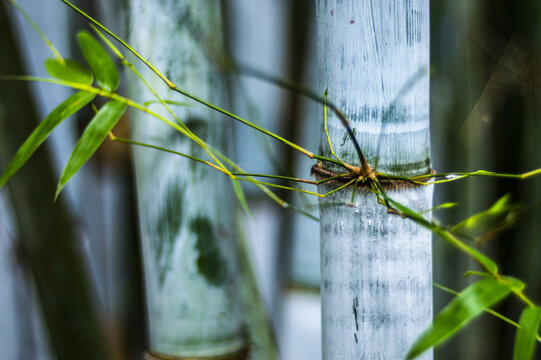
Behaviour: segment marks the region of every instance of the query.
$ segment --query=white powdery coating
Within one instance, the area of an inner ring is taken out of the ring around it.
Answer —
[[[320,92],[328,91],[328,97],[346,116],[368,162],[378,171],[407,176],[424,174],[430,171],[429,120],[429,0],[317,0],[317,16]],[[387,213],[385,207],[377,203],[375,194],[360,191],[354,200],[359,204],[353,208],[343,204],[351,201],[351,190],[346,189],[320,201],[322,325],[323,329],[323,359],[383,359],[388,360],[403,359],[416,338],[432,323],[431,232],[408,220]],[[330,140],[337,155],[348,163],[359,164],[358,157],[346,131],[333,113],[329,112],[328,127]],[[432,207],[432,187],[420,187],[389,192],[390,197],[418,212]],[[322,130],[321,141],[323,155],[331,156],[326,136]],[[432,351],[427,351],[420,359],[432,359]],[[317,191],[324,193],[331,189],[321,185]]]
[[[148,148],[134,148],[147,302],[150,345],[152,351],[172,356],[193,357],[216,356],[233,352],[244,346],[243,318],[237,288],[238,273],[234,240],[235,233],[230,186],[227,178],[202,164]],[[132,0],[131,43],[143,56],[181,87],[203,98],[218,102],[223,101],[223,84],[210,59],[214,39],[219,33],[209,33],[209,28],[220,29],[219,4],[212,1],[196,1],[180,2]],[[208,157],[196,144],[160,121],[141,112],[132,111],[135,139],[201,157]],[[191,122],[192,130],[206,141],[221,148],[225,139],[225,126],[215,113],[201,106],[171,107],[183,122]],[[185,98],[171,91],[147,69],[142,73],[163,98],[186,102]],[[132,78],[130,89],[132,97],[140,102],[154,100],[152,95],[137,79]],[[158,105],[153,105],[151,109],[168,118],[172,117]],[[201,271],[201,266],[206,266],[208,272]]]
[[[323,346],[323,359],[379,359],[394,360],[403,359],[416,338],[432,323],[432,293],[431,232],[400,216],[387,214],[386,208],[377,202],[374,194],[362,191],[357,194],[355,200],[358,204],[353,207],[335,204],[350,201],[352,191],[342,191],[320,201],[321,225],[321,279]],[[427,186],[398,191],[389,191],[388,196],[416,211],[430,209],[432,201],[432,187]],[[420,359],[432,359],[432,351],[428,351]]]
[[[319,63],[320,71],[320,93],[328,89],[328,97],[347,117],[366,158],[377,170],[404,175],[428,172],[430,166],[429,159],[429,35],[428,0],[372,0],[344,1],[320,0],[317,7]],[[335,151],[346,162],[357,164],[358,159],[348,135],[334,114],[329,112],[329,135]],[[323,154],[330,155],[326,137],[322,130]],[[392,165],[401,163],[401,170]],[[407,132],[411,136],[403,136]]]

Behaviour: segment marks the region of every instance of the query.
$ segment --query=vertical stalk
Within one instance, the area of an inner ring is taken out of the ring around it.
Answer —
[[[5,194],[9,194],[16,224],[17,242],[17,257],[11,260],[19,260],[32,278],[49,339],[42,338],[45,332],[39,331],[40,341],[49,343],[55,358],[60,360],[79,359],[112,359],[110,344],[106,339],[103,325],[93,291],[80,245],[80,236],[69,209],[61,199],[53,204],[53,190],[56,184],[52,161],[45,150],[41,147],[23,168],[7,183]],[[38,117],[28,84],[19,81],[8,85],[4,83],[0,87],[0,169],[4,170],[9,161],[28,135],[38,124]],[[23,74],[22,59],[19,54],[6,4],[1,4],[0,9],[0,46],[7,52],[0,58],[0,68],[4,74]],[[19,359],[32,355],[32,349],[28,347],[21,351]],[[26,314],[17,314],[22,325]],[[39,358],[48,358],[47,354],[34,354]],[[23,309],[27,315],[31,309]]]
[[[328,91],[329,97],[346,115],[369,164],[377,170],[392,174],[408,176],[430,172],[429,145],[429,17],[428,0],[384,1],[322,1],[317,1],[317,14],[320,92]],[[320,201],[321,235],[321,274],[323,349],[323,359],[403,359],[414,340],[432,322],[431,232],[409,221],[388,214],[372,193],[362,190],[356,192],[353,205],[344,205],[351,202],[353,188],[339,191]],[[328,123],[330,139],[337,155],[346,162],[359,165],[357,154],[345,130],[335,116],[331,115]],[[417,187],[406,189],[388,189],[388,196],[418,211],[432,207],[432,187]],[[321,144],[324,156],[332,156],[323,130]],[[319,186],[320,194],[331,190],[333,184]],[[432,359],[432,353],[427,351],[421,359]]]
[[[151,357],[160,358],[212,358],[225,355],[232,359],[243,358],[246,345],[240,299],[236,282],[238,275],[236,256],[232,190],[228,178],[211,169],[194,162],[147,149],[134,149],[145,277]],[[174,2],[131,0],[131,42],[145,57],[152,56],[153,65],[161,69],[174,82],[196,94],[220,104],[225,102],[224,85],[216,61],[221,51],[221,23],[219,1],[192,1]],[[133,113],[135,129],[133,138],[204,158],[209,157],[199,147],[170,128],[141,113]],[[222,117],[214,111],[195,105],[186,107],[175,107],[176,114],[201,138],[221,150],[226,151],[227,126]],[[163,98],[183,101],[163,86],[161,80],[146,71],[145,76]],[[130,91],[135,99],[144,101],[152,99],[152,95],[135,80],[131,82]],[[169,115],[157,106],[152,110],[161,111],[163,116]]]

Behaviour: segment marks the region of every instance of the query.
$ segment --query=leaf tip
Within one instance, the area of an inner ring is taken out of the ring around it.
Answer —
[[[6,183],[8,179],[6,172],[4,172],[0,177],[0,189],[4,188],[3,187]]]
[[[65,184],[59,183],[54,197],[53,200],[53,204],[56,203],[57,200],[60,194],[65,186]]]

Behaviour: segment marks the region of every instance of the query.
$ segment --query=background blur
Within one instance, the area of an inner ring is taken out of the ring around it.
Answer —
[[[81,328],[96,322],[96,329],[104,329],[106,342],[111,343],[120,359],[140,359],[145,345],[145,321],[130,147],[107,141],[97,155],[71,180],[59,202],[52,207],[55,182],[88,118],[82,114],[62,124],[28,166],[27,172],[14,177],[0,193],[0,323],[0,344],[4,359],[55,359],[52,345],[68,347],[79,339],[50,339],[46,324],[75,319],[69,309],[54,305],[60,294],[85,303],[90,311],[79,319]],[[541,167],[539,140],[541,136],[541,100],[538,91],[541,80],[541,2],[533,0],[431,0],[431,126],[433,167],[440,172],[483,169],[501,172],[521,173]],[[253,215],[243,220],[260,289],[277,335],[278,344],[284,360],[320,358],[319,279],[319,232],[317,222],[279,207],[255,188],[246,188]],[[228,0],[223,2],[229,53],[240,64],[290,79],[314,90],[317,86],[314,1],[260,0]],[[523,203],[525,211],[517,212],[514,227],[499,231],[481,246],[496,259],[504,273],[523,279],[532,298],[541,301],[541,210],[541,178],[524,181],[481,179],[439,185],[435,192],[435,203],[451,201],[461,204],[452,210],[440,210],[433,216],[450,225],[488,207],[501,196],[510,193],[514,202]],[[317,151],[322,108],[298,96],[256,79],[233,73],[232,82],[233,111],[313,151]],[[20,84],[4,81],[0,85],[0,170],[4,169],[14,152],[37,123],[70,94],[65,88],[35,84]],[[51,54],[29,25],[4,1],[0,6],[0,46],[4,50],[0,62],[0,74],[46,74],[42,62]],[[487,314],[436,351],[436,359],[511,359],[515,329]],[[235,147],[237,162],[248,171],[308,178],[312,162],[289,152],[287,148],[235,123]],[[81,58],[73,35],[87,24],[58,0],[20,2],[65,57]],[[434,281],[459,291],[470,281],[461,275],[475,264],[436,238],[434,242]],[[75,3],[126,39],[129,28],[126,20],[129,1],[86,0]],[[56,288],[48,283],[58,261],[72,270],[62,286]],[[317,215],[317,200],[282,192],[282,196]],[[512,299],[499,305],[497,310],[517,320],[520,308]],[[435,288],[435,310],[441,309],[451,298]],[[115,134],[129,134],[129,119],[123,120]],[[86,340],[93,339],[90,329]],[[21,121],[7,123],[7,118]]]

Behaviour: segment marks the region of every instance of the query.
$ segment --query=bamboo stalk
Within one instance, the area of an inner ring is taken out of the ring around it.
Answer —
[[[103,324],[100,320],[98,307],[94,300],[93,288],[90,283],[83,255],[80,250],[78,232],[70,213],[63,201],[52,202],[52,193],[56,181],[51,160],[44,149],[39,149],[33,157],[6,186],[10,197],[18,234],[16,244],[19,256],[17,260],[28,273],[32,280],[44,320],[45,331],[40,331],[39,335],[48,334],[48,339],[43,338],[39,341],[49,342],[55,357],[60,360],[77,359],[112,359],[110,346],[105,337]],[[26,136],[36,127],[39,121],[28,84],[20,82],[0,86],[0,169],[4,169],[11,157],[24,141]],[[2,72],[15,74],[23,73],[22,62],[15,40],[11,21],[6,12],[6,6],[1,5],[0,10],[0,44],[6,53],[0,60]],[[32,353],[32,349],[25,349],[17,356],[22,357]],[[40,357],[47,357],[47,354],[35,354]],[[16,314],[24,322],[21,314]],[[20,343],[25,344],[24,338]]]
[[[320,93],[328,89],[328,95],[346,116],[368,162],[375,171],[398,176],[413,176],[430,173],[428,118],[429,21],[427,0],[415,0],[406,2],[353,0],[341,2],[317,1],[317,11]],[[351,201],[353,189],[349,187],[320,200],[322,325],[323,329],[323,359],[403,359],[415,339],[432,321],[431,232],[413,223],[389,214],[372,193],[359,190],[355,195],[353,206],[340,205]],[[322,120],[322,155],[330,157],[334,154],[345,162],[360,166],[354,144],[347,140],[348,134],[334,114],[329,114],[327,133],[333,147],[327,142]],[[389,197],[418,211],[432,208],[432,187],[420,186],[386,190]],[[332,182],[318,185],[319,193],[326,193],[332,189]],[[431,351],[423,354],[422,359],[432,359]]]
[[[169,157],[137,146],[134,150],[136,169],[142,244],[145,272],[150,345],[150,354],[157,358],[245,358],[247,345],[237,280],[239,276],[236,258],[235,223],[229,177],[218,175],[213,168],[202,166],[187,159]],[[212,57],[214,49],[220,47],[220,15],[219,3],[211,1],[188,1],[169,4],[136,0],[132,0],[131,22],[134,30],[130,42],[144,54],[154,54],[153,63],[175,82],[193,89],[207,98],[224,100],[223,84]],[[171,127],[158,124],[140,112],[133,113],[135,125],[134,138],[198,158],[205,158],[204,150],[196,143],[176,133]],[[223,153],[226,149],[227,130],[217,113],[199,106],[174,108],[176,116],[206,143],[211,143]],[[132,97],[142,102],[154,99],[153,94],[135,78],[130,87]],[[146,69],[140,72],[162,98],[170,98],[169,88],[164,88],[160,80],[150,75],[150,70]],[[156,109],[163,114],[171,109]]]

